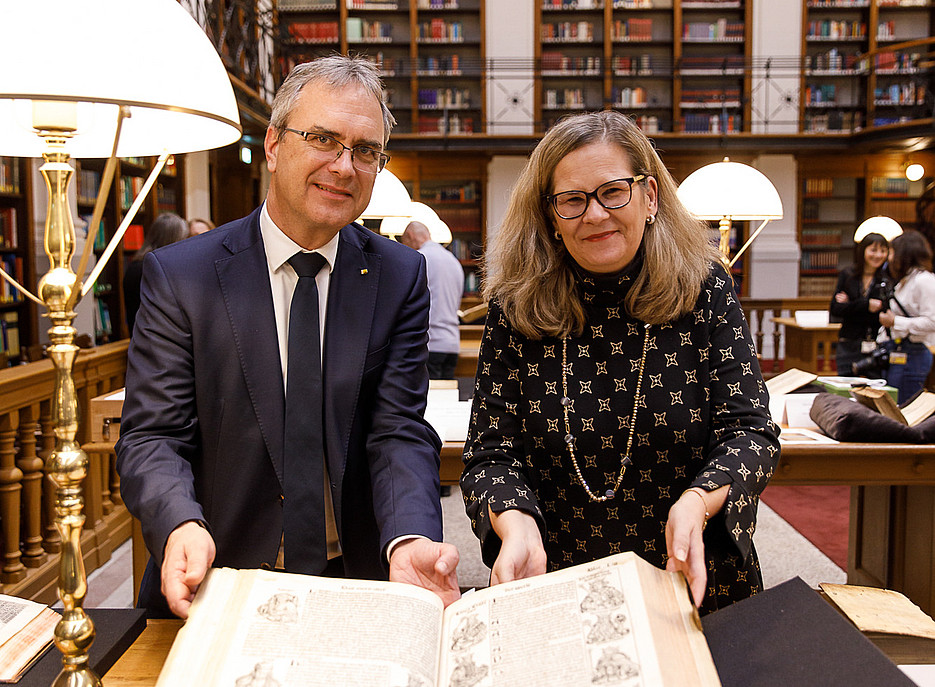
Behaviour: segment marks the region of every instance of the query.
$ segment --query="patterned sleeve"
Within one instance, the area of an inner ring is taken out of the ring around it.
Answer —
[[[535,516],[544,538],[544,520],[525,473],[522,422],[517,411],[522,394],[518,368],[522,361],[522,337],[513,330],[498,303],[491,300],[480,350],[470,424],[463,457],[465,465],[461,479],[461,488],[467,512],[480,543],[484,562],[491,568],[499,552],[500,540],[491,527],[488,508],[496,513],[515,507]]]
[[[706,448],[706,464],[691,484],[709,491],[729,484],[729,493],[723,511],[723,524],[745,559],[749,553],[755,528],[756,509],[760,493],[766,486],[779,460],[778,428],[771,419],[768,408],[768,395],[760,370],[752,338],[730,278],[722,268],[717,267],[703,288],[699,303],[709,323],[709,341],[711,429],[709,444]]]

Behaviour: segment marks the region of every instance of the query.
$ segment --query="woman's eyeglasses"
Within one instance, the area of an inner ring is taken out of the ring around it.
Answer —
[[[601,185],[591,192],[572,190],[544,196],[545,200],[550,204],[558,216],[564,219],[575,219],[585,214],[592,198],[596,200],[602,207],[608,210],[618,209],[627,205],[631,201],[633,184],[646,178],[645,174],[635,176],[611,180]]]

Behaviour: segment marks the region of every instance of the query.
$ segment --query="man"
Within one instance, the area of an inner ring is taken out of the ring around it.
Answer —
[[[428,367],[430,379],[453,379],[460,347],[460,335],[458,314],[463,288],[464,276],[462,267],[453,254],[436,242],[430,240],[430,231],[422,222],[411,221],[400,237],[400,242],[421,253],[425,257],[427,278],[431,299],[429,320]]]
[[[145,257],[141,306],[129,354],[126,397],[117,452],[123,499],[140,522],[152,558],[140,589],[140,603],[154,615],[168,611],[185,618],[195,592],[211,564],[238,568],[283,567],[288,571],[411,582],[435,591],[447,604],[457,598],[457,549],[441,542],[437,436],[423,420],[427,380],[425,369],[429,298],[422,261],[405,248],[351,223],[367,206],[394,118],[382,102],[382,85],[375,67],[361,59],[333,56],[295,67],[275,98],[264,146],[271,178],[266,202],[249,216]],[[298,265],[309,258],[318,265],[306,275]],[[321,532],[312,545],[304,537]],[[297,335],[311,325],[315,334]]]

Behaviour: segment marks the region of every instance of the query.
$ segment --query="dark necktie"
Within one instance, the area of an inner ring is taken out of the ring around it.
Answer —
[[[319,297],[315,277],[327,260],[320,254],[299,252],[288,260],[299,276],[290,307],[284,436],[284,500],[283,504],[285,569],[290,572],[317,574],[323,571],[327,562],[327,548],[324,499],[324,454],[319,311]]]

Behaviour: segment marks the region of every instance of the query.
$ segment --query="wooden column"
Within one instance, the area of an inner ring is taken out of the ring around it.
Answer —
[[[22,494],[22,539],[23,543],[22,560],[25,566],[31,568],[38,567],[46,560],[47,556],[42,546],[42,524],[41,520],[42,502],[43,461],[36,453],[36,432],[38,425],[39,405],[35,404],[21,408],[19,422],[19,456],[16,462],[23,475],[22,480],[23,489]]]
[[[3,535],[2,551],[3,561],[0,579],[5,584],[21,581],[26,577],[25,567],[21,560],[20,541],[20,510],[23,472],[15,465],[15,444],[19,412],[10,411],[0,416],[0,529]]]

